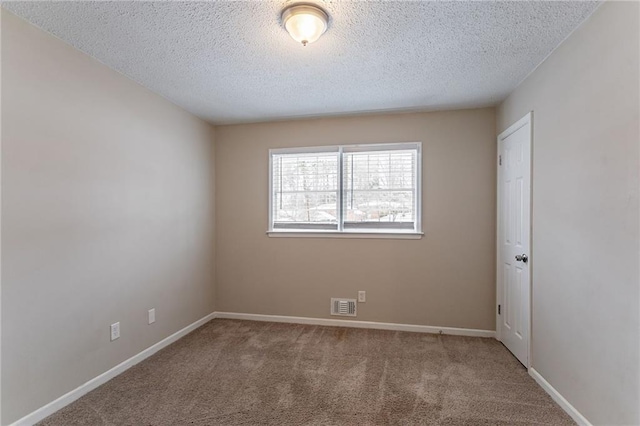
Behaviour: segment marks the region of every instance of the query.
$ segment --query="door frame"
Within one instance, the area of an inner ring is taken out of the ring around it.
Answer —
[[[498,307],[501,303],[504,285],[502,278],[501,269],[501,206],[502,200],[500,183],[501,183],[502,170],[500,162],[500,155],[502,142],[508,137],[525,126],[529,126],[528,136],[529,134],[530,166],[529,180],[530,188],[530,196],[529,205],[530,209],[529,238],[529,245],[528,249],[529,257],[529,313],[527,345],[527,350],[528,360],[526,367],[528,371],[532,365],[532,343],[533,279],[533,265],[534,261],[532,254],[533,228],[533,111],[529,111],[525,116],[518,120],[497,136],[497,154],[496,158],[497,178],[496,186],[497,190],[496,209],[496,304],[495,308],[496,322],[496,339],[502,342],[502,337],[501,316],[498,312]]]

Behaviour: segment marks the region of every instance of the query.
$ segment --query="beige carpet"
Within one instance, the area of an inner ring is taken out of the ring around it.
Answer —
[[[494,339],[462,337],[387,331],[215,319],[43,421],[41,425],[383,425],[391,424],[462,425],[575,424],[529,376],[525,370],[501,344]]]

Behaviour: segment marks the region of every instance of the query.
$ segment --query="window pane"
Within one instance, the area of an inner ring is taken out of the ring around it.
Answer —
[[[272,160],[272,175],[273,190],[272,199],[274,228],[304,228],[304,224],[315,225],[326,224],[329,229],[337,229],[338,169],[338,153],[289,154],[273,155]],[[318,226],[308,226],[313,228]]]
[[[397,230],[419,231],[419,200],[417,177],[420,167],[418,154],[420,150],[420,143],[400,143],[402,144],[353,145],[340,147],[318,148],[318,152],[311,152],[307,149],[275,150],[271,152],[272,185],[271,189],[272,221],[270,229],[299,230],[368,230],[381,232]]]
[[[416,150],[391,150],[389,151],[355,152],[344,154],[344,194],[345,228],[413,228],[415,222]]]

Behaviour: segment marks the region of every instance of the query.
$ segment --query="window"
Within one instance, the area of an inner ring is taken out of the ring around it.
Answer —
[[[354,145],[312,148],[270,150],[270,232],[387,233],[420,234],[420,201],[421,143],[399,143],[397,144]]]

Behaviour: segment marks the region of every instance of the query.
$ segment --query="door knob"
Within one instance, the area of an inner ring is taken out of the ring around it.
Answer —
[[[527,263],[528,261],[528,256],[525,254],[521,254],[523,255],[516,255],[515,257],[516,261],[522,261],[523,263]]]

